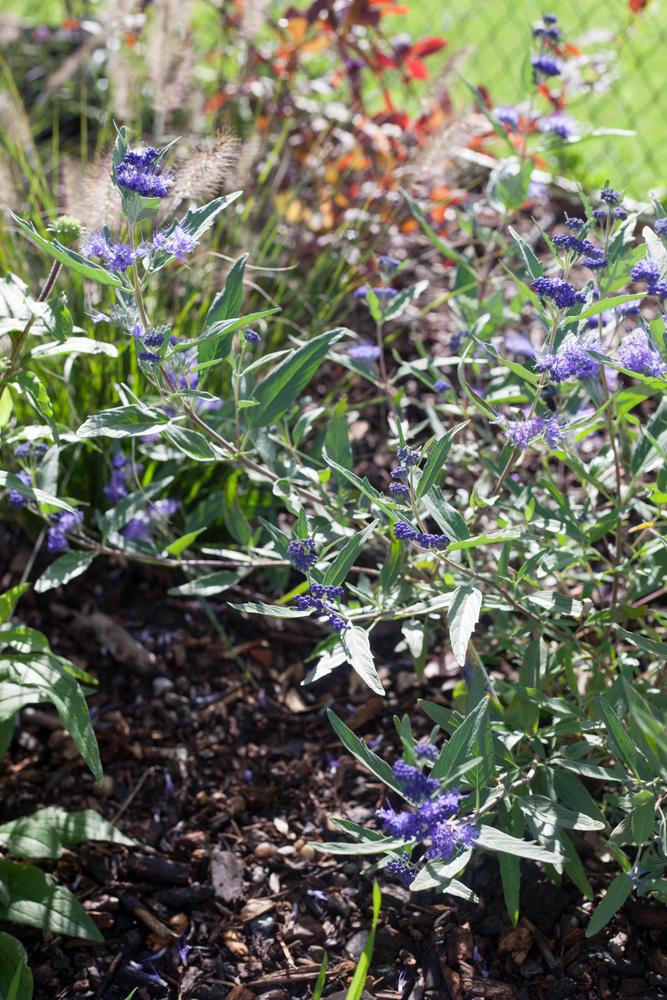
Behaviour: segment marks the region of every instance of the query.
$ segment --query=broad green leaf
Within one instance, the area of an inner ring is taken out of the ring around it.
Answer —
[[[32,1000],[33,994],[33,977],[27,963],[27,954],[22,944],[15,937],[0,931],[0,999],[5,1000]]]
[[[455,659],[459,666],[464,666],[466,662],[468,643],[478,621],[482,605],[482,595],[480,591],[468,585],[456,588],[448,613],[448,625],[451,644]]]
[[[234,263],[228,274],[222,291],[217,294],[213,300],[205,318],[204,329],[220,321],[240,316],[243,303],[243,281],[248,254],[242,254]]]
[[[479,742],[480,735],[488,723],[488,705],[486,700],[482,700],[464,720],[458,727],[443,748],[431,771],[432,777],[445,781],[471,756],[481,756],[475,749]],[[427,700],[422,700],[421,707],[432,720],[440,725],[439,710],[441,706]]]
[[[455,435],[467,425],[468,420],[459,424],[447,432],[434,443],[429,451],[426,464],[417,485],[416,494],[419,499],[426,493],[435,485],[438,476],[451,448]]]
[[[244,574],[243,572],[228,570],[224,570],[201,576],[177,587],[170,588],[168,592],[170,595],[183,596],[210,597],[221,593],[237,584]],[[231,605],[238,609],[242,607],[247,610],[247,606]],[[194,532],[195,537],[200,532]],[[262,611],[256,613],[269,613]]]
[[[383,837],[381,840],[349,843],[345,842],[310,842],[313,848],[321,852],[345,856],[368,855],[386,852],[403,848],[407,842],[403,839],[395,839]]]
[[[163,431],[164,437],[183,453],[194,461],[201,462],[214,461],[217,457],[216,452],[204,434],[194,430],[176,425],[171,425]]]
[[[504,852],[512,855],[559,866],[563,863],[564,859],[562,855],[549,850],[534,842],[515,837],[484,824],[480,829],[476,841],[477,846],[495,852]]]
[[[71,337],[63,341],[57,341],[44,344],[39,344],[32,349],[31,357],[38,360],[63,355],[79,354],[92,355],[102,354],[112,358],[118,357],[118,348],[113,344],[85,337]]]
[[[378,522],[374,521],[365,528],[356,533],[346,541],[326,571],[323,580],[324,584],[334,586],[341,585],[345,580],[353,564],[362,550],[365,543],[377,526]]]
[[[29,584],[23,583],[15,586],[0,595],[0,624],[4,623],[12,617],[17,603],[20,598],[29,588]]]
[[[345,329],[339,328],[320,335],[300,347],[285,358],[255,389],[253,398],[260,404],[248,411],[248,425],[255,428],[267,426],[272,423],[286,412],[308,384],[326,357],[332,345],[346,333]]]
[[[606,737],[610,751],[628,766],[636,777],[651,778],[650,768],[646,760],[630,738],[611,705],[601,695],[595,698],[595,704],[606,725]]]
[[[25,817],[0,825],[0,841],[13,857],[34,858],[59,858],[63,848],[91,841],[100,841],[133,846],[135,841],[121,833],[118,829],[93,810],[69,813],[57,807],[47,807]]]
[[[459,512],[446,501],[441,490],[434,486],[429,492],[421,497],[421,501],[429,515],[433,518],[443,532],[458,542],[469,538],[469,531],[465,521]]]
[[[636,647],[662,660],[667,660],[667,643],[652,639],[639,633],[631,632],[619,627],[616,629],[622,637]]]
[[[77,433],[80,438],[96,437],[100,436],[114,438],[134,437],[159,432],[170,424],[171,418],[163,411],[155,407],[133,404],[101,411],[89,417],[78,429]]]
[[[187,533],[181,536],[168,545],[163,550],[162,555],[170,555],[176,557],[180,556],[207,528],[202,527]]]
[[[586,937],[592,937],[605,927],[606,925],[624,904],[632,892],[632,882],[626,873],[619,873],[612,882],[593,913],[586,929]]]
[[[329,709],[327,715],[334,730],[341,741],[352,755],[365,767],[374,774],[377,778],[403,798],[406,798],[401,786],[395,777],[391,767],[383,760],[367,747],[365,743],[350,730],[334,712]]]
[[[510,234],[516,243],[518,247],[529,275],[532,281],[542,276],[544,272],[544,267],[537,257],[528,243],[510,226],[508,229]]]
[[[605,823],[590,816],[586,813],[573,810],[552,801],[545,796],[537,795],[529,795],[525,796],[518,796],[516,800],[525,815],[534,817],[543,825],[555,827],[561,826],[568,829],[591,831],[604,829]]]
[[[340,635],[340,640],[348,661],[355,671],[371,690],[384,697],[385,692],[376,669],[370,645],[368,633],[363,629],[355,626],[344,630]]]
[[[15,490],[26,499],[39,503],[54,507],[74,513],[74,508],[63,500],[49,494],[38,488],[27,486],[13,473],[9,473],[0,471],[0,487],[5,487],[9,489]]]
[[[6,884],[9,894],[9,902],[0,906],[0,920],[29,925],[51,933],[101,942],[103,938],[96,926],[73,894],[66,888],[55,885],[51,878],[31,864],[0,861],[0,879]]]
[[[35,592],[42,593],[65,584],[84,573],[92,563],[95,557],[94,553],[74,551],[69,551],[57,558],[42,574],[35,583]]]
[[[123,283],[117,275],[86,259],[75,251],[64,246],[56,240],[50,241],[40,235],[33,224],[24,220],[10,211],[8,212],[17,224],[22,234],[46,253],[70,269],[98,283],[115,287],[122,287]]]
[[[306,611],[302,611],[296,608],[292,607],[265,604],[264,602],[247,602],[238,604],[231,603],[228,605],[235,610],[241,612],[264,615],[277,618],[295,618],[306,617],[312,612]]]
[[[648,789],[644,789],[637,792],[632,796],[633,806],[631,817],[631,828],[635,843],[639,846],[650,840],[654,830],[656,815],[656,798],[654,792]]]

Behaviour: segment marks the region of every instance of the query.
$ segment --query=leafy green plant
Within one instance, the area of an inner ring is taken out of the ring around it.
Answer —
[[[34,865],[18,859],[57,859],[64,848],[96,840],[128,845],[135,843],[92,810],[70,813],[56,807],[50,807],[0,825],[0,847],[9,856],[0,860],[0,918],[5,921],[32,926],[48,932],[99,941],[102,935],[74,895]],[[93,680],[69,662],[51,651],[47,639],[41,632],[11,621],[17,601],[27,587],[21,584],[0,596],[0,752],[4,754],[9,747],[18,713],[28,705],[49,702],[56,708],[64,728],[71,736],[97,781],[102,779],[102,770],[97,746],[80,682],[89,683]],[[28,1000],[32,995],[32,980],[23,947],[13,936],[3,933],[0,937],[0,990],[5,998]]]

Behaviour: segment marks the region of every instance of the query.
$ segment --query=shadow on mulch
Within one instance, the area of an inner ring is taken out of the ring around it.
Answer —
[[[214,633],[199,606],[164,597],[166,578],[107,563],[82,580],[42,597],[26,594],[19,614],[48,635],[54,649],[96,675],[100,683],[90,702],[106,774],[98,789],[50,708],[26,709],[12,749],[0,764],[2,822],[47,805],[96,809],[139,842],[136,851],[97,843],[67,854],[49,869],[76,893],[105,936],[101,946],[11,927],[28,947],[38,998],[93,998],[122,1000],[137,986],[136,1000],[284,1000],[310,997],[325,949],[329,956],[328,996],[347,987],[370,920],[370,884],[360,877],[361,862],[319,855],[308,842],[340,838],[327,819],[337,815],[368,823],[383,799],[383,788],[347,756],[329,728],[324,711],[331,706],[366,740],[377,739],[380,753],[392,761],[398,749],[391,715],[408,711],[419,724],[418,697],[443,695],[453,684],[457,673],[447,658],[433,659],[424,682],[417,682],[407,663],[380,670],[389,692],[386,700],[371,696],[352,673],[343,671],[312,688],[299,687],[312,642],[303,621],[244,620],[219,605],[226,641]],[[553,886],[538,869],[525,865],[521,923],[514,929],[505,914],[496,861],[485,856],[469,868],[467,878],[482,898],[479,907],[427,892],[413,897],[399,885],[382,879],[383,904],[367,995],[378,1000],[591,1000],[635,997],[647,1000],[667,996],[666,911],[642,900],[629,906],[596,939],[586,940],[584,930],[591,908],[568,882]],[[609,880],[593,853],[586,861],[589,875],[601,890]],[[26,557],[14,548],[13,567]],[[8,571],[1,581],[3,590],[13,579]]]

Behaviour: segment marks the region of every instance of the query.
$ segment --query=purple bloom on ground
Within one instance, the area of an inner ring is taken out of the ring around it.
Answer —
[[[541,277],[531,282],[531,287],[541,298],[551,300],[559,309],[572,307],[578,302],[582,301],[582,293],[577,292],[573,285],[561,278],[551,278]]]
[[[618,360],[623,367],[634,372],[651,376],[664,377],[667,372],[667,365],[659,353],[652,345],[646,332],[638,328],[627,334],[623,339],[618,350]]]
[[[16,489],[10,488],[8,492],[8,502],[10,506],[17,507],[23,507],[27,505],[29,501]],[[27,487],[32,487],[32,478],[28,472],[21,470],[16,473],[16,477],[20,480],[23,485]]]
[[[410,526],[407,522],[401,521],[397,521],[394,525],[394,535],[399,541],[415,539],[417,535],[416,530]]]
[[[379,347],[368,342],[351,346],[347,351],[348,355],[354,360],[366,363],[371,363],[377,361],[381,353]]]
[[[292,565],[299,571],[307,574],[310,568],[316,564],[317,560],[317,556],[315,550],[315,543],[313,539],[309,537],[304,539],[293,539],[288,546],[288,557]]]
[[[532,56],[531,61],[532,67],[536,74],[549,77],[561,75],[561,66],[559,62],[547,56]]]

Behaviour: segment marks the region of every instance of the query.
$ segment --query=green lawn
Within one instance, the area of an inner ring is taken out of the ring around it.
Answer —
[[[531,25],[546,8],[558,15],[566,40],[577,42],[592,38],[609,39],[602,47],[613,50],[611,86],[607,93],[591,93],[573,100],[568,111],[579,121],[599,127],[634,129],[637,134],[633,138],[609,137],[594,139],[581,146],[579,153],[588,180],[603,181],[606,177],[638,198],[645,198],[649,189],[667,190],[667,170],[660,150],[667,142],[667,75],[663,64],[667,35],[667,0],[650,0],[642,16],[631,15],[628,0],[565,0],[541,3],[537,0],[417,0],[405,0],[411,7],[409,15],[391,17],[391,33],[408,29],[412,35],[444,35],[449,41],[448,53],[465,52],[460,69],[470,81],[486,85],[496,103],[511,103],[521,99],[520,79],[522,63],[530,37]],[[428,64],[435,70],[438,57],[432,57]]]

